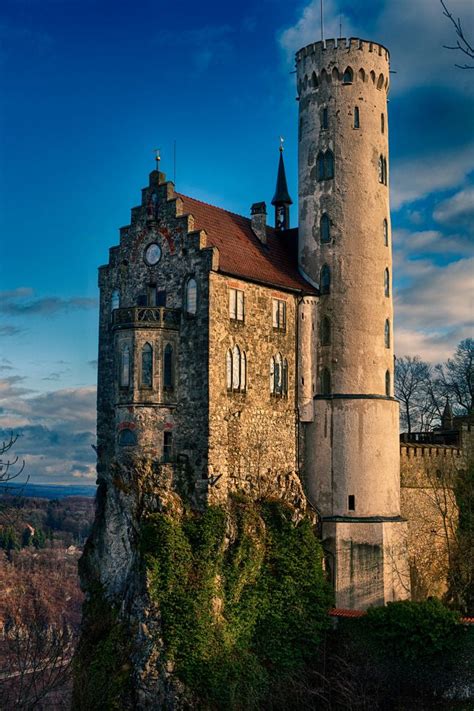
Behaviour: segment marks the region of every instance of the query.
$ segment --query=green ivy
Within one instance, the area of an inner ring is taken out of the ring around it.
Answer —
[[[308,520],[295,524],[292,520],[293,510],[280,502],[256,503],[239,498],[232,499],[228,507],[210,507],[202,514],[188,513],[179,518],[160,514],[151,515],[142,531],[142,552],[146,570],[150,596],[160,609],[167,660],[173,661],[177,675],[204,708],[257,709],[274,681],[311,661],[317,653],[322,634],[328,623],[327,610],[331,603],[331,594],[324,579],[320,545]]]

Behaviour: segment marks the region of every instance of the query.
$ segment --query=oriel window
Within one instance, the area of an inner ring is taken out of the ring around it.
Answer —
[[[147,342],[143,347],[141,353],[141,387],[152,388],[153,382],[153,351],[152,346]]]

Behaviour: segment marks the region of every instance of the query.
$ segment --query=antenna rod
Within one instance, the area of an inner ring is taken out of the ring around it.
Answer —
[[[175,187],[176,185],[176,138],[173,143],[173,154],[174,174],[174,180],[173,180]]]
[[[320,0],[320,4],[321,22],[321,41],[324,41],[324,24],[323,5],[323,0]]]

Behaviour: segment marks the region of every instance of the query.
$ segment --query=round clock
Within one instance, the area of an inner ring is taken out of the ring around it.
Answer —
[[[152,266],[157,264],[161,258],[161,249],[159,245],[154,243],[148,245],[145,251],[145,260],[147,264]]]

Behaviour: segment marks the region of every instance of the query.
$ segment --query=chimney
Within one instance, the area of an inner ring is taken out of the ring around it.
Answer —
[[[262,244],[267,244],[266,227],[266,218],[267,214],[265,201],[252,204],[251,209],[251,229]]]

